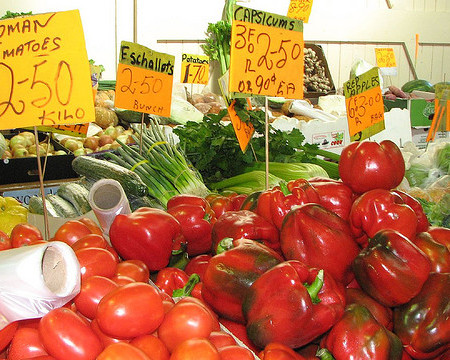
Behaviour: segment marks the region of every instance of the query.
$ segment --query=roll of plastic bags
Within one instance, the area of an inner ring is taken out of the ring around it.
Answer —
[[[5,250],[0,252],[0,329],[17,320],[40,318],[51,310],[63,306],[76,296],[80,290],[80,266],[75,254],[71,247],[65,243],[57,241],[51,241],[46,243]]]

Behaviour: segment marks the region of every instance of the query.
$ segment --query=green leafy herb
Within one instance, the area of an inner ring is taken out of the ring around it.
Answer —
[[[450,194],[448,193],[441,198],[439,202],[434,202],[428,201],[424,199],[418,198],[417,199],[421,204],[424,211],[431,225],[443,227],[450,228]]]
[[[25,16],[32,15],[32,13],[31,11],[26,13],[22,12],[16,12],[6,11],[5,15],[0,18],[0,20],[1,20],[18,17],[21,16]]]
[[[254,110],[247,113],[249,121],[253,124],[258,135],[253,137],[245,153],[241,152],[233,127],[231,123],[221,121],[227,112],[223,110],[218,114],[211,114],[205,115],[201,123],[188,122],[183,126],[175,128],[174,132],[180,139],[180,144],[186,155],[193,165],[201,174],[206,184],[213,183],[243,173],[245,169],[258,161],[265,162],[265,139],[262,135],[265,131],[265,113],[260,110]],[[335,161],[339,160],[339,155],[318,149],[318,145],[303,144],[305,139],[302,133],[297,129],[287,132],[271,128],[269,135],[269,161],[278,162],[306,162],[315,163],[322,166],[332,178],[338,178],[338,167],[337,163],[318,158],[317,155],[322,155]]]

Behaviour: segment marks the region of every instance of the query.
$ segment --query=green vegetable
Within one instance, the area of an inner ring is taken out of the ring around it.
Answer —
[[[211,184],[211,188],[217,191],[223,192],[224,191],[233,191],[239,194],[250,194],[254,192],[266,189],[266,176],[265,171],[255,170],[249,172],[241,174],[222,180],[222,181]],[[279,184],[282,179],[270,173],[269,174],[269,188],[273,187]]]
[[[412,163],[409,168],[405,172],[405,176],[408,181],[409,185],[412,187],[418,187],[423,188],[429,175],[430,170],[427,166],[420,163]]]
[[[450,143],[446,142],[444,146],[436,150],[436,161],[438,168],[444,172],[446,174],[450,174]]]
[[[261,136],[254,136],[251,141],[245,153],[241,152],[232,124],[220,121],[226,114],[227,110],[223,110],[218,114],[206,114],[201,123],[189,122],[182,126],[174,128],[174,132],[180,139],[180,144],[186,155],[193,165],[201,174],[206,184],[214,183],[241,173],[248,167],[258,161],[265,162],[265,138]],[[312,163],[322,166],[331,178],[339,178],[338,165],[339,155],[319,149],[317,145],[303,143],[305,139],[302,133],[297,129],[287,132],[271,128],[269,135],[269,161],[287,163]],[[265,125],[265,113],[259,110],[253,111],[239,110],[239,115],[243,121],[249,121],[254,125],[256,133],[264,135]],[[322,158],[323,156],[333,161],[329,161]]]
[[[178,146],[174,144],[173,139],[166,136],[161,128],[154,119],[150,119],[150,126],[142,130],[142,151],[140,151],[138,145],[129,146],[117,140],[122,146],[117,149],[118,155],[111,153],[106,153],[105,156],[111,159],[121,166],[126,168],[136,173],[148,187],[149,195],[157,199],[165,206],[170,198],[178,194],[191,194],[201,196],[206,196],[209,192],[208,188],[204,184],[201,176],[198,172],[186,158],[181,150]],[[141,143],[139,138],[133,135],[133,139],[139,144]],[[193,122],[189,123],[198,124]]]
[[[417,80],[412,80],[405,83],[401,88],[401,90],[407,93],[411,93],[415,90],[421,91],[432,92],[434,91],[433,86],[429,81],[425,80],[419,80],[421,79]]]
[[[308,163],[289,163],[269,162],[269,173],[273,175],[286,181],[295,180],[301,178],[308,179],[314,177],[328,177],[327,172],[320,166],[316,164]],[[265,171],[266,164],[263,162],[256,162],[247,169],[249,170],[256,170]]]
[[[91,156],[77,156],[72,162],[72,169],[78,174],[93,180],[108,179],[113,179],[118,181],[123,188],[126,194],[130,194],[138,196],[144,196],[148,194],[148,190],[146,185],[136,173],[124,167],[105,160],[97,159]]]
[[[64,183],[59,186],[56,194],[60,196],[71,203],[75,208],[78,214],[78,215],[82,215],[90,211],[91,207],[89,201],[89,190],[81,185],[77,183]]]
[[[143,113],[137,112],[130,110],[115,108],[114,110],[117,115],[118,119],[128,123],[140,123],[142,120],[142,115]],[[148,121],[148,115],[144,114],[144,120],[147,119]]]
[[[197,122],[201,122],[203,118],[203,113],[199,111],[196,107],[187,101],[179,97],[175,96],[176,97],[172,97],[170,117],[169,122],[173,124],[184,124],[190,121]]]
[[[74,218],[78,216],[78,214],[74,206],[69,202],[58,195],[50,194],[49,193],[46,197],[46,206],[48,201],[55,210],[59,217],[68,218]]]
[[[443,196],[439,202],[434,202],[428,201],[424,199],[418,198],[417,199],[421,204],[424,211],[429,221],[432,226],[438,226],[443,227],[450,228],[450,193],[448,193]]]
[[[21,16],[25,16],[32,15],[32,14],[31,10],[30,12],[23,13],[25,12],[16,12],[6,11],[5,15],[3,15],[0,19],[1,20],[18,17]]]
[[[115,90],[116,80],[99,80],[98,83],[98,90]]]
[[[31,196],[29,200],[28,209],[31,213],[43,215],[44,214],[43,201],[42,197],[40,196]],[[59,217],[58,213],[53,206],[49,201],[46,201],[46,206],[47,214],[50,216],[55,217]]]

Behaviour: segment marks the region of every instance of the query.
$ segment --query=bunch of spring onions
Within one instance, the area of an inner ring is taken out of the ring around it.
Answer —
[[[148,127],[142,127],[142,133],[140,126],[133,129],[138,133],[141,131],[141,137],[133,135],[136,144],[128,145],[118,141],[122,146],[116,150],[118,154],[108,153],[104,155],[118,164],[137,173],[142,180],[148,187],[149,195],[159,200],[164,207],[170,198],[178,194],[190,194],[204,197],[210,192],[204,183],[200,174],[189,162],[176,144],[171,136],[166,135],[161,127],[154,119],[150,119],[150,123]]]

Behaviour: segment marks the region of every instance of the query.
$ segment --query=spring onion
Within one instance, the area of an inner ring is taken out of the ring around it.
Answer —
[[[327,172],[319,165],[311,163],[289,163],[273,162],[269,162],[269,173],[282,179],[286,181],[295,180],[300,178],[307,179],[314,177],[329,177]],[[247,168],[247,170],[256,170],[265,171],[265,163],[261,162],[256,162]]]

